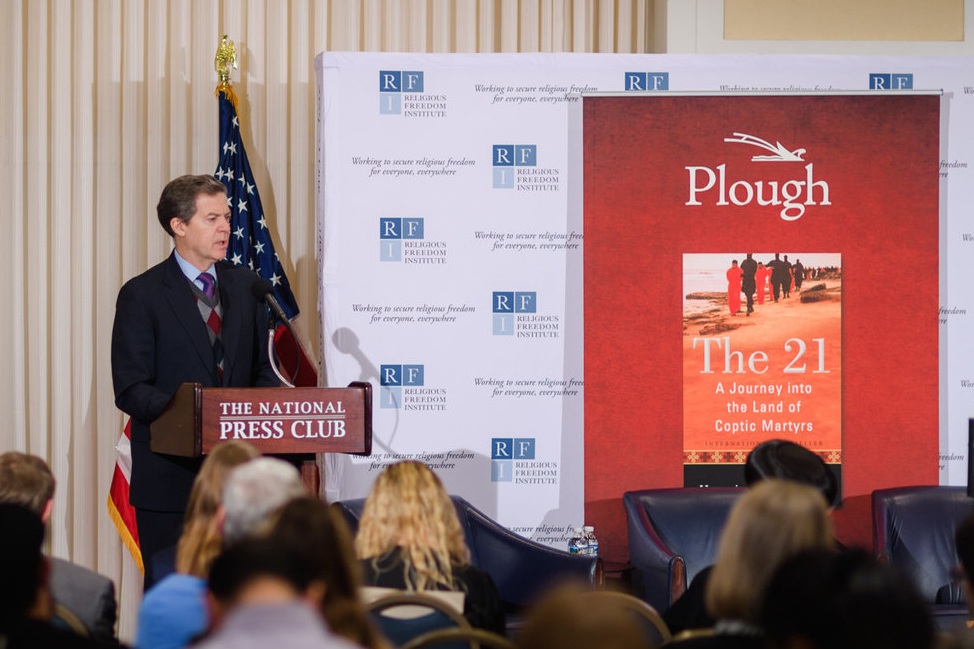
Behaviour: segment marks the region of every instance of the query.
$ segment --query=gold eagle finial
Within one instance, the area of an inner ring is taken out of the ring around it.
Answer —
[[[216,72],[218,73],[221,84],[230,82],[230,67],[237,70],[237,61],[236,50],[234,42],[225,34],[222,38],[216,52],[214,64]]]

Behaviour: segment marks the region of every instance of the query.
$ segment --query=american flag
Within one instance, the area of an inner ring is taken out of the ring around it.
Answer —
[[[228,204],[231,210],[231,238],[227,253],[227,259],[236,265],[245,265],[272,283],[275,297],[289,319],[293,319],[299,312],[293,293],[273,245],[256,185],[241,137],[237,112],[233,101],[224,90],[219,90],[220,125],[219,130],[220,158],[215,175],[227,188]]]
[[[131,454],[130,429],[130,420],[127,420],[122,434],[116,446],[117,456],[107,503],[110,517],[115,525],[121,540],[131,554],[140,571],[145,572],[140,551],[134,507],[129,503],[129,490],[132,459]]]

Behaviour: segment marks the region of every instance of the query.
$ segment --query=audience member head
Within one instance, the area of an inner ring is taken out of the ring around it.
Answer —
[[[204,578],[212,561],[221,549],[222,541],[217,522],[217,513],[221,503],[223,490],[232,469],[261,455],[252,444],[239,440],[232,440],[217,445],[204,461],[195,479],[190,496],[185,517],[183,530],[177,546],[176,571]]]
[[[804,551],[785,561],[772,579],[766,591],[762,620],[770,649],[859,649],[865,647],[881,647],[885,649],[928,649],[934,645],[935,634],[926,604],[908,578],[892,566],[882,564],[863,550],[852,550],[840,552],[819,549]]]
[[[764,591],[778,566],[786,559],[804,549],[832,547],[834,543],[833,530],[824,499],[820,492],[806,485],[778,479],[770,479],[762,481],[744,493],[731,510],[719,542],[717,556],[705,593],[705,604],[709,613],[718,620],[727,619],[758,625]]]
[[[814,487],[820,491],[830,506],[835,504],[838,496],[838,485],[835,475],[820,456],[812,451],[796,443],[787,440],[773,439],[761,443],[754,447],[748,455],[744,467],[746,485],[751,486],[762,480],[775,478],[803,483]]]
[[[648,649],[653,645],[647,644],[647,636],[640,619],[617,603],[600,597],[581,584],[572,583],[559,586],[541,598],[528,612],[523,626],[515,638],[516,645],[522,649],[562,649],[566,647],[597,647],[601,649]]]
[[[298,557],[310,577],[322,585],[323,595],[320,603],[323,617],[333,632],[365,647],[384,646],[367,616],[360,594],[361,580],[358,563],[355,559],[351,535],[341,514],[319,499],[310,495],[290,500],[271,517],[271,526],[262,537],[271,540],[276,547],[282,548]]]
[[[36,456],[19,452],[12,451],[0,454],[0,503],[9,504],[17,504],[32,510],[45,524],[50,515],[55,487],[55,479],[46,461]]]
[[[22,505],[10,503],[0,504],[0,633],[16,621],[31,617],[50,617],[50,602],[47,598],[47,564],[42,554],[42,546],[44,535],[44,526],[38,514]]]
[[[226,548],[214,559],[208,578],[211,619],[211,627],[218,627],[228,612],[237,607],[247,604],[276,604],[303,599],[314,607],[319,608],[324,586],[307,569],[302,557],[291,547],[281,547],[271,539],[251,536],[243,539]]]
[[[358,556],[363,559],[377,559],[398,547],[402,550],[406,582],[412,589],[423,590],[439,584],[449,589],[455,589],[451,565],[469,565],[470,555],[454,505],[439,478],[426,464],[415,461],[403,461],[389,466],[378,476],[365,503],[355,544]]]
[[[239,541],[252,533],[265,521],[272,512],[291,499],[307,494],[298,471],[294,466],[278,458],[260,457],[233,468],[227,479],[223,492],[221,506],[223,513],[222,532],[224,547]]]

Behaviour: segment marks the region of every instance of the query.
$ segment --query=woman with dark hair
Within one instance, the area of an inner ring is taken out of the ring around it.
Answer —
[[[215,559],[208,578],[209,599],[212,622],[209,635],[193,646],[198,649],[264,649],[277,647],[291,649],[359,649],[354,644],[330,630],[318,610],[326,588],[319,576],[308,571],[307,555],[302,544],[282,543],[272,537],[261,538],[250,536],[229,546]]]
[[[316,498],[308,496],[294,499],[285,504],[271,520],[271,527],[266,536],[270,541],[300,557],[310,579],[319,584],[322,592],[320,608],[322,615],[332,632],[368,649],[383,649],[388,646],[369,621],[360,596],[361,579],[358,565],[355,559],[351,536],[341,514]]]

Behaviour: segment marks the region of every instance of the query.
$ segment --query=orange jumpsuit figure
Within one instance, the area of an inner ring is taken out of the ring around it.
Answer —
[[[742,277],[743,273],[738,264],[737,260],[733,260],[732,265],[727,271],[726,275],[728,283],[728,304],[731,315],[735,315],[740,309],[741,303]]]
[[[764,264],[759,262],[755,276],[757,293],[756,293],[758,305],[764,303],[765,292],[768,287],[768,279],[770,275],[770,272]]]

